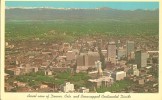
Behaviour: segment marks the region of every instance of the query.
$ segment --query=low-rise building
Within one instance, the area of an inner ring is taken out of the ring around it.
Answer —
[[[40,89],[47,88],[48,88],[48,85],[42,84],[40,85]]]
[[[17,81],[16,80],[13,84],[18,87],[25,87],[26,85],[26,83],[21,82]]]
[[[137,64],[133,64],[132,69],[135,70],[137,69]]]
[[[33,67],[32,70],[32,72],[38,72],[38,67]]]
[[[14,68],[10,69],[7,69],[7,72],[11,75],[20,75],[21,73],[21,72],[20,68]]]
[[[122,71],[118,71],[120,72],[114,72],[112,75],[112,77],[116,80],[123,80],[126,76],[126,72]]]
[[[80,87],[79,92],[82,93],[89,93],[89,89],[85,87]]]
[[[104,86],[108,87],[109,86],[114,82],[112,77],[106,76],[102,76],[104,77],[101,77],[97,79],[89,79],[88,81],[91,86],[92,87],[99,88],[100,86]]]
[[[67,51],[66,56],[66,60],[71,60],[69,61],[74,60],[76,59],[76,57],[75,52],[71,51]]]
[[[71,82],[67,82],[62,85],[61,86],[61,91],[66,93],[70,92],[74,92],[75,91],[74,86],[74,84],[69,83]]]
[[[139,70],[137,69],[135,70],[133,70],[133,75],[135,76],[139,76]]]
[[[45,73],[45,75],[52,75],[52,71],[48,70],[46,70]]]
[[[138,81],[139,85],[144,85],[145,81],[144,79],[139,79]]]

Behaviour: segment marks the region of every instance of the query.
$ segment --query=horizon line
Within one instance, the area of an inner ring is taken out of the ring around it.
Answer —
[[[5,3],[6,7],[16,7],[14,8],[19,7],[17,8],[24,7],[36,7],[41,8],[45,7],[54,8],[71,8],[88,9],[101,8],[106,7],[114,9],[125,10],[133,10],[140,9],[144,10],[146,9],[150,10],[159,9],[159,2],[97,2],[99,1],[95,2],[89,2],[91,1],[87,2],[83,1],[77,2],[76,1],[72,2],[64,1],[66,2],[62,1],[6,1]]]
[[[46,6],[42,7],[10,7],[6,6],[5,9],[52,9],[65,10],[80,10],[78,9],[85,10],[83,9],[87,10],[85,9],[94,10],[103,10],[101,9],[108,10],[126,10],[130,11],[141,10],[146,10],[144,11],[149,10],[150,11],[159,10],[159,8],[155,8],[149,9],[145,8],[147,9],[139,9],[141,8],[137,9],[130,10],[128,9],[116,9],[109,7],[104,7],[90,8],[71,8],[73,7],[69,8],[65,8],[61,7],[60,8],[54,7],[50,7]]]

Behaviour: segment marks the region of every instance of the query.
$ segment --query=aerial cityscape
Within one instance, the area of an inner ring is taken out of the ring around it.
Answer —
[[[129,8],[126,3],[110,2],[112,3],[104,2],[103,4],[100,2],[98,7],[97,3],[89,2],[82,2],[79,7],[79,3],[74,2],[71,3],[57,2],[58,6],[64,3],[64,6],[56,7],[49,6],[47,2],[46,6],[42,6],[41,2],[31,2],[32,7],[28,1],[26,4],[28,6],[22,5],[26,3],[20,2],[21,6],[18,6],[16,1],[12,2],[7,0],[6,10],[5,51],[5,92],[41,92],[64,93],[159,93],[159,7],[157,2],[139,3],[132,2],[138,8]],[[115,5],[121,5],[126,7],[124,8],[115,8]],[[70,7],[76,3],[79,8]],[[56,2],[49,2],[51,5]],[[82,6],[85,3],[86,7]],[[32,5],[35,3],[36,7]],[[152,7],[150,3],[155,6]],[[90,5],[89,9],[87,5]]]

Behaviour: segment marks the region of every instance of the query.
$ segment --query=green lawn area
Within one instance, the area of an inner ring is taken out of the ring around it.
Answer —
[[[78,87],[87,85],[86,84],[86,82],[89,78],[89,77],[87,73],[77,73],[71,74],[70,71],[66,71],[64,72],[56,73],[56,75],[54,76],[48,76],[44,75],[44,73],[43,72],[31,73],[24,75],[16,76],[14,80],[16,80],[22,82],[28,83],[29,86],[33,86],[41,84],[42,82],[46,82],[59,85],[63,84],[66,81],[68,81],[75,84],[77,88]],[[8,79],[11,80],[13,81],[13,79]],[[11,82],[10,80],[9,82]]]
[[[132,81],[128,80],[119,80],[121,81],[117,81],[110,86],[111,87],[106,87],[104,86],[100,88],[97,88],[97,92],[99,93],[103,93],[108,91],[111,92],[115,92],[120,91],[126,88],[127,87],[132,85],[134,83]]]
[[[80,72],[80,73],[71,74],[71,73],[67,71],[63,73],[57,73],[56,78],[59,80],[65,80],[70,82],[76,85],[76,87],[86,86],[86,81],[90,78],[87,73]]]

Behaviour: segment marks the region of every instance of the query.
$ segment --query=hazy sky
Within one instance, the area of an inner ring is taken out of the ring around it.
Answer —
[[[46,7],[63,8],[95,8],[104,7],[108,7],[116,9],[128,10],[143,9],[154,9],[159,8],[159,3],[157,2],[96,2],[98,1],[94,2],[84,2],[86,1],[80,2],[81,1],[77,2],[72,1],[74,2],[61,1],[63,2],[59,1],[29,1],[25,2],[19,1],[6,1],[6,6],[9,7]]]

